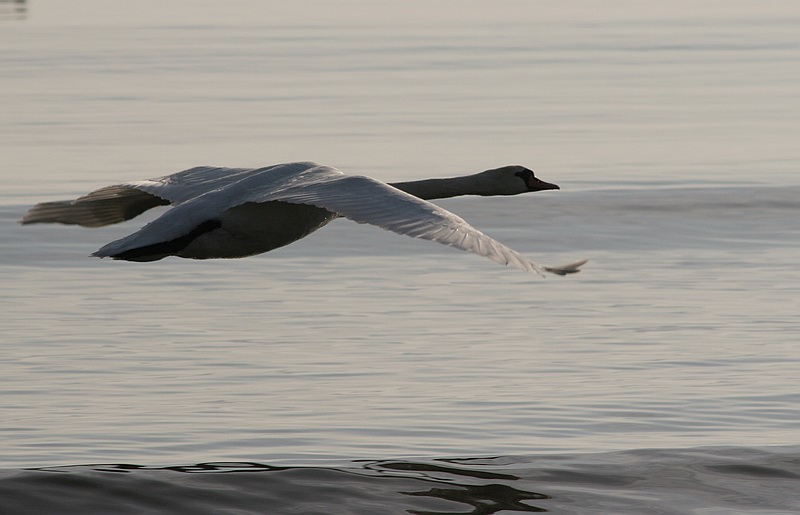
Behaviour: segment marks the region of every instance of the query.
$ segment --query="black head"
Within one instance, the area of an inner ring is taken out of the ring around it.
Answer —
[[[508,168],[515,168],[514,175],[523,180],[528,191],[557,190],[561,188],[555,184],[546,182],[539,179],[535,176],[533,171],[522,166],[516,165]]]
[[[557,185],[545,182],[536,178],[532,170],[518,165],[513,165],[489,170],[470,177],[473,186],[471,194],[487,196],[504,195],[515,195],[544,190],[560,189]]]

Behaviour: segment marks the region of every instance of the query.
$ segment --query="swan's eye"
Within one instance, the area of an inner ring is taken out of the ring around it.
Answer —
[[[530,182],[533,177],[533,172],[529,170],[525,169],[527,170],[520,171],[515,173],[515,176],[519,177],[527,184]]]

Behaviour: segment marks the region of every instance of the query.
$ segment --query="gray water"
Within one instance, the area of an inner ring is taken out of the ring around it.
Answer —
[[[4,281],[0,298],[0,497],[12,511],[109,512],[199,512],[404,513],[525,511],[525,506],[568,513],[795,513],[800,472],[800,350],[800,250],[800,145],[800,8],[792,2],[734,4],[707,1],[656,6],[633,2],[591,3],[470,2],[337,4],[293,1],[292,7],[253,2],[175,4],[74,1],[0,4],[0,156],[0,273]],[[483,231],[546,265],[590,258],[581,275],[543,279],[455,250],[340,220],[290,247],[244,260],[198,262],[178,259],[142,264],[89,259],[91,251],[140,227],[151,215],[100,230],[15,223],[35,202],[71,198],[108,184],[163,175],[198,165],[258,166],[308,159],[389,181],[469,173],[513,162],[528,165],[563,189],[509,198],[467,197],[439,202]],[[207,472],[199,484],[181,472]],[[224,488],[232,496],[198,496]]]

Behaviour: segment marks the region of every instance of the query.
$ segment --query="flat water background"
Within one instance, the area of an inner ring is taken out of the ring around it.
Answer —
[[[560,3],[517,2],[357,3],[293,2],[291,7],[258,2],[131,3],[79,1],[0,2],[0,179],[0,371],[0,498],[9,512],[219,513],[235,509],[257,513],[487,513],[546,510],[561,513],[797,513],[800,472],[800,349],[800,169],[800,9],[794,2]],[[466,174],[506,164],[523,163],[562,190],[507,198],[466,197],[439,202],[488,234],[547,265],[590,258],[578,276],[541,279],[465,253],[340,220],[287,248],[244,260],[199,262],[175,259],[141,265],[86,257],[103,244],[134,231],[154,215],[101,229],[16,224],[35,202],[73,198],[104,185],[165,175],[197,165],[258,166],[307,159],[388,181]]]

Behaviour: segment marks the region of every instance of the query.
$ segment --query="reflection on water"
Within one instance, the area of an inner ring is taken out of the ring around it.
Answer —
[[[441,487],[431,488],[425,491],[411,492],[402,492],[408,495],[436,497],[446,500],[466,504],[473,507],[472,511],[462,512],[446,512],[480,515],[494,514],[506,510],[520,512],[545,512],[545,509],[527,505],[521,502],[536,499],[549,499],[546,495],[526,492],[500,484],[493,484],[482,486],[464,486],[460,488],[445,488]],[[409,513],[424,515],[432,515],[443,512],[409,510]]]
[[[506,510],[521,512],[543,512],[547,510],[525,504],[521,501],[551,499],[549,495],[521,490],[498,481],[514,481],[520,479],[513,475],[480,470],[474,470],[424,463],[401,461],[376,462],[367,466],[370,470],[412,473],[418,480],[435,483],[435,487],[417,491],[400,492],[408,496],[431,497],[468,505],[473,510],[462,512],[446,512],[480,515],[494,514]],[[432,515],[440,512],[410,510],[409,513],[424,515]],[[470,478],[487,481],[487,484],[478,484],[468,483]]]
[[[104,482],[104,476],[95,473],[132,474],[147,477],[150,483],[164,472],[211,475],[210,479],[202,482],[204,488],[219,488],[220,474],[242,477],[242,474],[267,473],[289,480],[293,484],[302,484],[306,495],[289,495],[284,499],[270,501],[270,512],[285,512],[279,505],[285,503],[297,509],[304,504],[302,499],[313,499],[317,505],[327,502],[326,493],[330,494],[334,484],[353,489],[357,483],[374,483],[373,478],[380,478],[380,486],[361,489],[363,491],[380,489],[383,493],[375,497],[384,501],[391,496],[401,496],[415,498],[404,512],[419,515],[456,514],[489,515],[505,511],[520,512],[547,512],[547,509],[527,504],[531,501],[552,499],[548,495],[523,490],[506,483],[521,479],[510,474],[409,461],[373,461],[361,463],[359,468],[292,467],[274,466],[252,462],[212,462],[178,466],[152,467],[129,464],[103,464],[40,468],[29,470],[59,474],[49,477],[39,476],[38,485],[49,484],[52,489],[61,482],[71,484],[70,495],[98,496],[90,490],[104,490],[93,481],[82,481],[78,479],[91,477]],[[125,487],[135,499],[128,498],[138,506],[145,504],[146,495],[134,493],[139,480],[125,481]],[[273,477],[260,474],[264,481],[259,482],[258,490],[270,491]],[[229,509],[233,506],[244,507],[239,503],[226,498],[224,506]],[[340,504],[345,498],[337,492],[330,505]],[[108,493],[118,497],[121,483],[114,481],[118,486]],[[177,485],[186,482],[170,478],[170,483]],[[393,506],[401,506],[403,497],[399,497]],[[205,510],[213,510],[211,503],[202,505]],[[81,492],[81,483],[87,491]]]
[[[160,467],[125,464],[101,464],[0,471],[0,496],[5,514],[28,513],[116,513],[227,513],[237,511],[253,513],[441,514],[484,515],[500,513],[546,512],[569,513],[796,513],[796,489],[800,471],[800,447],[766,448],[732,447],[676,449],[650,449],[598,454],[511,456],[417,460],[387,460],[349,461],[335,465],[277,466],[248,461],[211,462]]]

